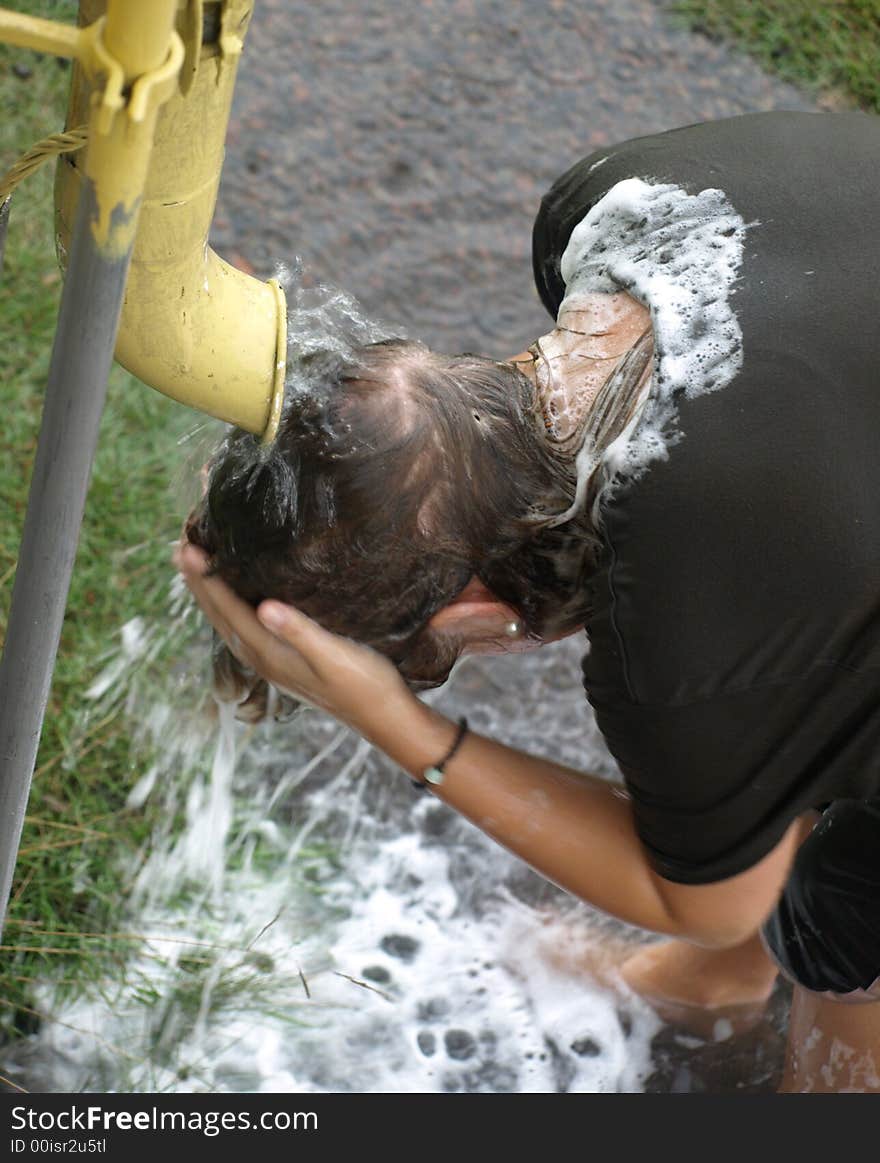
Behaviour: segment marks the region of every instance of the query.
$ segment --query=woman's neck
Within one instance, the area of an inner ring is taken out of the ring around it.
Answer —
[[[560,308],[555,329],[542,337],[522,356],[516,356],[513,362],[535,382],[548,440],[561,447],[576,441],[583,431],[595,397],[621,360],[650,326],[649,310],[624,291],[611,294],[593,293],[567,297]]]

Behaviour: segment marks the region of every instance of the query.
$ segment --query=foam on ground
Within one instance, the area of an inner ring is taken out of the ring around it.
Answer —
[[[326,716],[309,711],[289,723],[250,728],[210,714],[199,724],[163,710],[155,688],[120,682],[119,658],[109,657],[106,671],[137,721],[151,725],[162,747],[145,770],[132,772],[132,805],[159,797],[164,821],[138,864],[120,872],[120,884],[132,893],[124,930],[145,940],[119,942],[131,955],[123,976],[72,998],[46,984],[34,1008],[51,1017],[31,1039],[3,1048],[2,1072],[28,1089],[45,1091],[388,1092],[582,1092],[639,1090],[651,1069],[650,1045],[659,1023],[643,1003],[604,991],[559,951],[587,949],[600,938],[607,921],[546,882],[429,794],[414,792],[399,769]],[[480,659],[462,665],[447,688],[431,697],[452,716],[466,706],[473,726],[523,747],[528,740],[549,755],[613,773],[576,680],[581,644],[570,641],[546,648],[528,660]],[[130,659],[134,628],[143,658],[155,647],[156,628],[141,624],[126,631],[120,649]],[[103,713],[113,685],[96,681],[97,713]],[[188,703],[179,673],[169,684],[177,702]],[[164,827],[174,816],[188,821],[181,833]],[[205,646],[193,644],[192,661],[205,662]],[[546,733],[535,740],[535,707]],[[169,618],[164,631],[180,634],[180,624]]]

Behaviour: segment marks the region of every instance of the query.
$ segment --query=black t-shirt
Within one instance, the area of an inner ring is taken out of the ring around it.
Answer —
[[[630,141],[587,157],[559,179],[542,201],[533,235],[535,276],[541,298],[554,319],[567,289],[559,267],[573,230],[606,195],[626,179],[673,186],[692,196],[718,189],[743,220],[741,259],[728,298],[741,333],[738,370],[719,391],[674,394],[666,453],[611,494],[601,509],[602,557],[594,579],[584,682],[600,728],[632,795],[638,831],[656,869],[669,880],[698,884],[724,879],[748,868],[773,849],[796,814],[839,798],[866,798],[880,791],[880,162],[880,119],[862,114],[788,113],[748,115]]]

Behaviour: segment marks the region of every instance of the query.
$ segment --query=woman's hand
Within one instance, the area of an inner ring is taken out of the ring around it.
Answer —
[[[395,708],[417,701],[391,662],[370,648],[329,632],[298,610],[273,600],[263,601],[256,611],[218,577],[206,576],[208,559],[202,551],[184,541],[178,547],[174,560],[201,609],[235,656],[274,686],[315,707],[323,709],[370,739],[378,722],[395,713]]]

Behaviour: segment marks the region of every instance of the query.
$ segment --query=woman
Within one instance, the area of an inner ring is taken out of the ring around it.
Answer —
[[[554,882],[609,914],[674,940],[639,952],[622,965],[624,979],[649,998],[709,1006],[766,999],[779,966],[795,984],[784,1090],[880,1090],[880,698],[880,586],[878,331],[870,308],[880,257],[875,231],[880,127],[867,115],[756,114],[638,139],[584,159],[559,179],[542,202],[533,233],[536,285],[557,326],[508,363],[437,355],[416,344],[385,343],[307,369],[308,386],[290,400],[276,447],[262,454],[252,438],[234,432],[214,464],[205,501],[191,519],[178,562],[198,601],[229,648],[217,656],[217,679],[249,712],[264,710],[268,683],[335,715],[389,755],[404,770]],[[413,689],[442,681],[461,653],[529,648],[584,629],[590,639],[583,680],[599,726],[625,778],[626,794],[603,781],[512,750],[449,722],[418,699]]]

